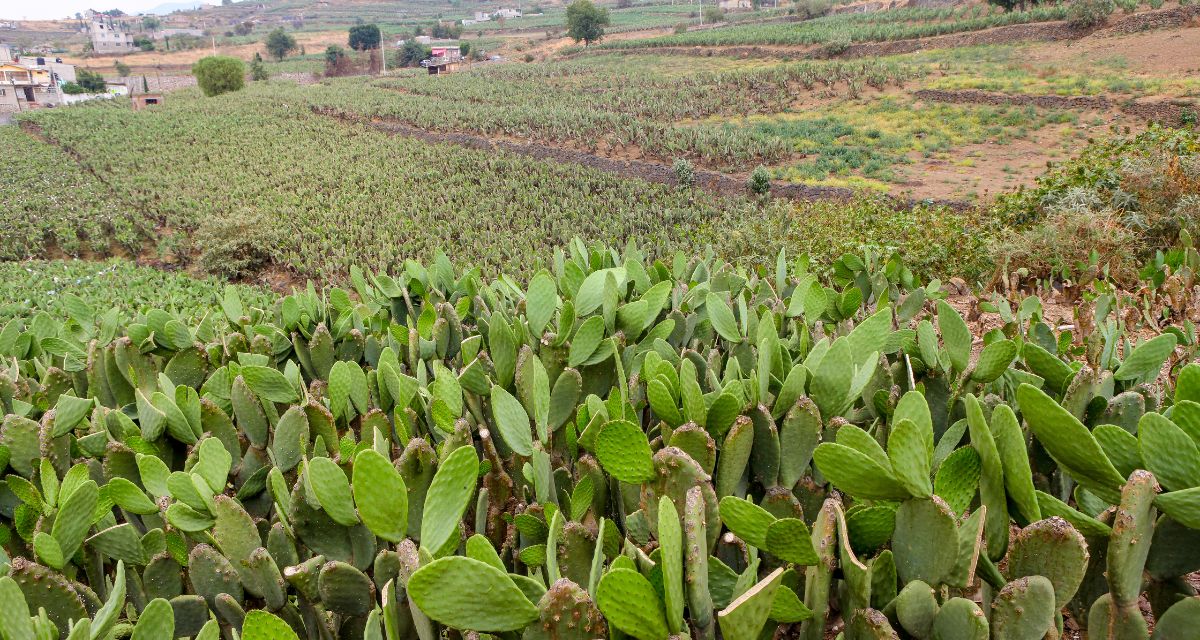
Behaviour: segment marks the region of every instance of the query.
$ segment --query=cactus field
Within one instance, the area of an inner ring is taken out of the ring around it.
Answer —
[[[1200,601],[1188,576],[1200,567],[1200,368],[1194,327],[1147,334],[1110,293],[1098,295],[1085,324],[1067,328],[1049,320],[1037,298],[991,302],[1005,323],[983,334],[972,329],[937,282],[923,283],[897,259],[847,255],[823,269],[781,252],[770,269],[749,270],[683,253],[652,260],[631,246],[621,251],[575,240],[556,251],[552,266],[523,276],[491,278],[441,255],[384,276],[352,269],[347,288],[302,288],[270,300],[233,287],[194,303],[210,307],[202,317],[150,306],[107,312],[104,302],[70,296],[57,313],[19,313],[0,327],[0,468],[6,477],[0,495],[0,638],[402,639],[473,638],[801,638],[1036,639],[1047,638],[1188,638],[1200,624]]]

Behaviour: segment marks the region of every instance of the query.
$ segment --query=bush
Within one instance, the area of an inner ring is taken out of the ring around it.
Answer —
[[[100,73],[91,71],[86,69],[78,69],[76,76],[76,84],[82,89],[76,93],[104,93],[107,89],[107,84],[103,77]]]
[[[684,22],[676,24],[674,28],[674,33],[679,34],[686,33],[689,27],[688,23]]]
[[[1139,3],[1139,0],[1115,0],[1116,5],[1126,14],[1131,14],[1135,12]]]
[[[242,89],[244,85],[245,65],[240,59],[227,56],[208,56],[195,63],[192,68],[193,75],[197,78],[197,82],[204,94],[210,97],[225,93]]]
[[[688,160],[684,158],[676,158],[673,163],[672,168],[676,176],[679,186],[687,188],[694,186],[695,180],[695,169],[693,164]]]
[[[1137,234],[1124,225],[1121,214],[1111,209],[1095,209],[1100,202],[1085,190],[1080,189],[1072,197],[1049,213],[1044,223],[1023,229],[1008,229],[992,242],[989,251],[997,268],[1009,271],[1019,267],[1027,272],[1027,276],[1035,279],[1058,278],[1077,279],[1090,268],[1107,272],[1118,281],[1135,282],[1139,263],[1136,257],[1142,246]]]
[[[1052,169],[1038,179],[1035,187],[999,197],[994,211],[1001,222],[1019,230],[1025,243],[1035,247],[1048,245],[1052,236],[1060,236],[1065,245],[1059,256],[1071,253],[1071,237],[1064,229],[1074,226],[1079,236],[1093,239],[1099,252],[1104,253],[1108,242],[1084,227],[1081,219],[1094,214],[1100,228],[1107,229],[1114,221],[1120,228],[1120,236],[1126,244],[1120,249],[1132,258],[1143,259],[1174,245],[1184,229],[1193,236],[1200,234],[1200,212],[1195,205],[1200,199],[1200,134],[1190,129],[1171,129],[1155,125],[1140,134],[1097,141],[1090,144],[1075,158]],[[1009,247],[1000,254],[1026,255]],[[1036,258],[1036,250],[1028,253]]]
[[[201,221],[193,237],[194,244],[199,253],[198,261],[201,268],[208,272],[230,278],[238,278],[255,272],[270,263],[273,248],[280,245],[275,229],[279,228],[278,223],[270,214],[257,209],[246,209],[239,213],[222,216],[211,216]]]
[[[705,7],[703,11],[703,17],[705,22],[710,23],[714,23],[723,21],[725,17],[724,11],[720,7],[711,5]]]
[[[1114,10],[1114,0],[1074,0],[1067,6],[1067,23],[1073,27],[1084,28],[1093,27],[1104,23]]]
[[[765,195],[769,192],[771,187],[770,180],[770,173],[764,166],[759,166],[751,172],[748,182],[748,187],[751,192],[757,195]]]

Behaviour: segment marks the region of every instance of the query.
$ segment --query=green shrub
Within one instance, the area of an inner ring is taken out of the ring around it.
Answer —
[[[261,211],[246,209],[237,214],[226,217],[211,217],[201,221],[193,237],[193,242],[199,253],[199,265],[207,272],[231,278],[243,277],[259,270],[270,262],[273,250],[280,244],[275,231],[277,224],[271,215]]]
[[[1068,6],[1066,19],[1069,25],[1080,28],[1085,28],[1097,26],[1105,22],[1115,9],[1114,0],[1072,0]]]
[[[192,73],[196,78],[199,86],[204,94],[210,97],[242,89],[245,81],[245,65],[241,60],[227,56],[208,56],[195,63],[192,68]]]
[[[770,180],[770,173],[765,167],[759,166],[754,169],[750,175],[748,182],[748,187],[751,192],[757,195],[765,195],[769,192],[771,187]]]
[[[687,188],[694,186],[695,180],[695,169],[693,164],[688,160],[684,158],[678,158],[673,161],[672,169],[676,176],[679,186]]]

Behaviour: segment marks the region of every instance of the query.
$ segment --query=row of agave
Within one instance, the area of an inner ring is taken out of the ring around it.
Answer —
[[[298,290],[265,309],[247,308],[231,287],[210,316],[191,326],[160,308],[123,320],[68,297],[65,323],[38,312],[0,329],[0,402],[6,415],[0,430],[0,612],[1,638],[383,638],[496,637],[756,640],[776,633],[816,640],[835,630],[843,638],[1033,639],[1063,637],[1066,616],[1095,638],[1148,638],[1147,601],[1157,638],[1183,638],[1200,625],[1200,600],[1185,577],[1200,567],[1200,370],[1171,332],[1131,344],[1110,301],[1097,301],[1094,332],[1075,335],[1047,323],[1035,298],[1000,311],[1005,324],[977,339],[936,282],[921,286],[899,262],[843,257],[827,281],[780,254],[775,270],[745,271],[697,257],[647,263],[634,247],[620,252],[574,241],[528,283],[457,270],[441,255],[428,267],[409,260],[390,276],[351,272],[351,289]]]

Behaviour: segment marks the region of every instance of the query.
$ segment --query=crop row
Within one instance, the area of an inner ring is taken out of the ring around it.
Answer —
[[[44,255],[47,244],[71,255],[86,251],[106,252],[114,241],[128,245],[136,245],[140,236],[135,216],[113,204],[104,184],[87,173],[74,170],[72,158],[51,146],[39,143],[28,134],[15,127],[0,127],[0,176],[0,198],[4,203],[4,215],[0,216],[0,260],[15,260]]]
[[[13,319],[0,329],[0,409],[6,414],[0,429],[0,635],[6,638],[373,638],[430,640],[468,631],[522,639],[623,637],[750,640],[775,634],[818,640],[837,624],[848,639],[927,638],[1030,640],[1063,636],[1067,616],[1094,638],[1148,639],[1151,613],[1155,638],[1186,638],[1200,623],[1200,600],[1184,577],[1200,567],[1200,371],[1195,334],[1178,331],[1134,341],[1113,298],[1100,295],[1087,322],[1063,331],[1048,321],[1037,298],[993,304],[1005,324],[982,335],[974,332],[936,283],[922,284],[896,259],[843,256],[827,281],[781,252],[774,268],[751,272],[681,253],[661,260],[575,241],[559,252],[552,268],[526,278],[485,279],[440,257],[390,276],[352,271],[352,290],[298,290],[260,309],[229,289],[199,325],[159,308],[120,318],[115,332],[100,308],[76,302],[65,322],[43,315]]]
[[[873,19],[867,19],[854,14],[840,14],[797,23],[785,23],[742,25],[641,39],[620,40],[599,44],[599,48],[618,49],[686,46],[848,44],[854,42],[877,42],[926,37],[986,29],[1000,26],[1058,20],[1066,18],[1065,5],[1046,5],[1023,11],[993,13],[971,17],[957,14],[946,20],[922,22],[904,15],[896,15],[894,20],[884,20],[887,14],[900,14],[903,10],[881,13]]]
[[[778,218],[790,209],[785,203],[760,204],[743,198],[721,198],[616,176],[570,163],[553,164],[504,153],[491,153],[394,137],[313,114],[302,88],[282,84],[251,88],[219,100],[176,98],[162,109],[140,114],[106,105],[38,112],[29,116],[53,142],[75,153],[82,167],[105,181],[126,211],[137,212],[137,224],[151,230],[160,226],[180,232],[172,240],[183,255],[199,250],[202,262],[215,270],[236,273],[274,262],[300,275],[336,280],[355,263],[385,270],[409,257],[430,258],[439,248],[458,246],[489,271],[508,264],[527,270],[546,263],[551,248],[577,233],[621,244],[632,238],[662,251],[702,247],[724,229],[734,228],[767,212]],[[41,212],[51,220],[66,214],[48,207]],[[127,152],[112,155],[105,150],[120,147]]]

